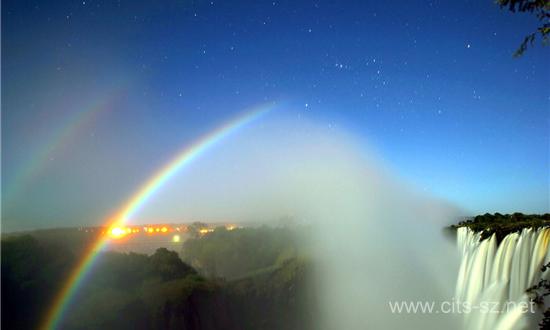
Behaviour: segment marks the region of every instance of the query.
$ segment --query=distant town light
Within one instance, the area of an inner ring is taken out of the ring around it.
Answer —
[[[159,225],[148,225],[143,227],[133,226],[129,226],[111,227],[101,231],[101,233],[109,236],[112,238],[121,238],[126,236],[143,232],[147,234],[164,234],[180,232],[188,232],[189,228],[184,225],[177,226],[172,227],[171,225]],[[197,229],[199,236],[203,236],[214,231],[216,229],[212,226],[205,226]],[[242,228],[235,224],[227,223],[223,225],[227,230],[232,230]],[[89,232],[93,232],[93,229],[82,228],[78,230]],[[172,240],[176,239],[175,236],[171,236]]]
[[[122,228],[116,227],[115,227],[110,230],[110,232],[111,236],[115,238],[119,238],[123,236],[125,233],[125,232]]]

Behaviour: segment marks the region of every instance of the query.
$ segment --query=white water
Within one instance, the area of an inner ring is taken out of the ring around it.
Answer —
[[[538,283],[541,278],[550,279],[550,271],[541,272],[541,266],[550,261],[550,228],[535,229],[525,229],[520,233],[509,234],[497,245],[495,235],[480,242],[480,233],[476,233],[465,227],[458,229],[457,235],[458,245],[462,258],[456,288],[456,301],[464,305],[468,304],[472,307],[470,313],[464,313],[464,328],[469,329],[536,329],[541,317],[540,309],[534,308],[535,313],[525,312],[525,304],[529,304],[529,298],[525,291],[530,287]]]

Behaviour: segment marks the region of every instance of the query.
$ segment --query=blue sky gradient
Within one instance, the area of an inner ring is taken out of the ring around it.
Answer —
[[[489,1],[358,1],[354,2],[310,1],[85,1],[4,1],[2,8],[2,219],[4,228],[13,229],[98,223],[129,196],[138,185],[182,147],[251,106],[265,102],[280,102],[289,112],[352,132],[376,151],[397,176],[434,195],[451,201],[469,212],[550,212],[549,176],[550,84],[549,49],[536,44],[519,59],[511,56],[525,35],[537,28],[537,20],[531,15],[510,13]],[[58,144],[51,144],[59,134],[79,120],[83,120]],[[21,171],[34,165],[33,174],[22,179]],[[50,145],[45,159],[37,161],[37,156]]]

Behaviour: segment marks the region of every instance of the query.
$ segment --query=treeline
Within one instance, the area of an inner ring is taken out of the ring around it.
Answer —
[[[176,252],[161,248],[151,255],[108,252],[101,253],[74,300],[65,314],[61,328],[66,329],[302,329],[313,328],[315,299],[309,280],[310,267],[304,259],[298,259],[291,230],[264,227],[255,229],[218,230],[203,237],[188,241],[182,251],[189,260],[197,260],[206,267],[198,271],[180,259]],[[69,272],[82,256],[70,245],[78,243],[71,239],[55,241],[48,239],[43,241],[38,237],[22,235],[2,239],[2,329],[32,329],[37,327]]]
[[[33,329],[37,328],[39,320],[45,313],[45,307],[50,305],[55,294],[61,287],[61,280],[71,269],[78,258],[63,245],[51,242],[42,242],[29,235],[4,238],[1,243],[1,297],[2,301],[1,308],[1,324],[3,329]]]
[[[297,257],[297,245],[296,232],[286,227],[274,228],[264,226],[256,228],[244,228],[230,231],[222,227],[218,227],[212,232],[200,239],[187,240],[183,245],[181,252],[182,259],[201,271],[205,275],[211,277],[221,277],[227,279],[236,279],[262,270],[280,266],[286,260]]]
[[[512,214],[505,214],[497,213],[491,214],[487,213],[470,218],[460,222],[452,228],[467,227],[477,232],[482,232],[481,237],[483,239],[488,238],[495,234],[498,242],[499,242],[507,235],[511,233],[520,231],[525,228],[536,228],[550,226],[550,213],[540,215],[538,214],[525,214],[517,212]]]

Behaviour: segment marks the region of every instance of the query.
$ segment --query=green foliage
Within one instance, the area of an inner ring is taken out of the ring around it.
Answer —
[[[550,281],[545,279],[541,279],[537,284],[527,289],[526,292],[531,295],[531,301],[538,305],[539,307],[544,308],[545,304],[545,297],[550,295]],[[541,330],[550,329],[550,306],[543,313],[543,318],[539,324]],[[550,262],[542,266],[541,271],[543,273],[548,270],[550,270]]]
[[[490,237],[495,233],[498,243],[507,235],[514,232],[518,232],[525,228],[533,228],[546,227],[550,226],[550,214],[548,213],[540,215],[532,214],[524,214],[515,212],[517,213],[503,215],[499,213],[491,214],[487,213],[482,215],[478,215],[474,217],[461,222],[457,225],[452,226],[452,228],[467,227],[477,232],[482,232],[481,239],[485,239]]]
[[[180,259],[176,252],[161,248],[150,256],[133,253],[101,252],[65,314],[60,327],[64,329],[245,329],[297,329],[310,328],[313,321],[311,311],[316,302],[308,286],[306,262],[295,257],[296,251],[291,230],[265,228],[229,231],[221,229],[193,241],[192,246],[205,253],[206,258],[230,257],[229,261],[236,263],[236,269],[223,262],[217,265],[218,269],[240,276],[240,279],[232,282],[200,276],[195,270]],[[32,329],[37,327],[58,290],[85,250],[82,242],[66,236],[67,230],[62,230],[30,235],[19,235],[2,238],[2,327],[8,329]],[[240,265],[246,266],[239,270]]]
[[[496,0],[497,4],[502,8],[506,8],[512,12],[520,12],[534,14],[540,22],[541,24],[536,31],[527,35],[522,42],[517,50],[515,51],[514,56],[517,57],[521,56],[527,49],[529,45],[533,45],[537,35],[540,35],[543,45],[548,45],[550,42],[550,1],[546,0]]]
[[[206,223],[200,222],[194,222],[190,225],[189,225],[187,229],[189,234],[192,238],[198,238],[201,236],[200,231],[202,229],[208,228],[208,226]]]
[[[150,258],[151,265],[154,271],[161,276],[162,280],[166,281],[184,277],[189,274],[196,274],[195,270],[190,266],[186,264],[179,258],[178,254],[174,251],[170,251],[165,248],[159,248]]]
[[[312,276],[311,272],[312,268],[308,261],[296,258],[287,260],[277,267],[268,271],[260,272],[254,275],[230,282],[226,286],[226,291],[231,301],[237,303],[232,305],[233,315],[240,315],[239,329],[316,329],[315,319],[318,315],[317,304],[318,298],[315,294],[314,284],[311,280]]]
[[[184,243],[181,253],[183,260],[198,268],[204,275],[232,279],[248,275],[261,269],[279,265],[287,259],[296,256],[296,242],[293,232],[286,228],[270,228],[266,227],[254,228],[242,228],[229,231],[221,227],[201,238],[188,240]]]
[[[66,326],[71,329],[88,329],[107,328],[111,329],[153,327],[157,310],[161,308],[165,302],[171,299],[184,298],[193,290],[200,279],[196,277],[196,271],[180,259],[176,252],[160,248],[151,256],[133,253],[106,252],[99,256],[94,269],[81,291],[67,321]],[[125,323],[121,324],[122,319]]]
[[[59,278],[68,272],[76,261],[75,256],[67,250],[56,244],[46,244],[29,235],[11,237],[1,240],[2,267],[1,271],[2,285],[2,302],[1,306],[2,320],[2,328],[9,329],[29,329],[36,328],[44,312],[44,308],[53,298],[60,286]]]

